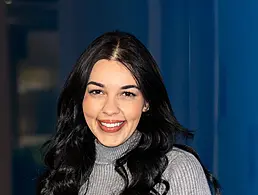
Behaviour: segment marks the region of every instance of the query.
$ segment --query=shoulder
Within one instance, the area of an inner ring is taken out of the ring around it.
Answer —
[[[171,191],[171,194],[178,194],[205,195],[211,195],[208,183],[204,172],[202,167],[200,163],[193,154],[190,153],[181,149],[174,147],[173,150],[168,153],[167,154],[168,161],[168,165],[163,175],[164,179],[165,179],[169,182]]]
[[[176,147],[172,147],[174,148],[169,152],[166,155],[168,159],[168,168],[173,168],[171,169],[178,168],[183,168],[181,167],[188,168],[192,168],[195,170],[202,169],[200,162],[198,161],[194,155],[186,151]]]

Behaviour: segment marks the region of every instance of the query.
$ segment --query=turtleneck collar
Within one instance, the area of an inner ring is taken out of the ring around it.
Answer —
[[[111,164],[113,163],[125,153],[127,152],[136,146],[139,141],[141,137],[141,133],[140,132],[136,130],[125,142],[118,146],[114,147],[108,147],[101,144],[96,140],[95,139],[96,153],[96,159],[95,163],[98,164]]]

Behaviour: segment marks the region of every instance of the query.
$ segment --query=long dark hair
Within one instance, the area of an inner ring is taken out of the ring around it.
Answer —
[[[117,32],[108,32],[94,40],[82,54],[73,68],[65,84],[60,96],[58,104],[58,110],[57,133],[45,145],[45,163],[47,167],[47,171],[39,178],[37,195],[77,195],[81,186],[87,183],[95,162],[95,150],[94,137],[86,123],[83,115],[82,104],[87,82],[92,69],[95,63],[101,59],[116,60],[120,62],[129,69],[139,86],[145,99],[149,103],[150,107],[148,112],[143,113],[137,128],[142,134],[141,138],[137,146],[128,153],[116,161],[115,170],[123,177],[125,184],[125,188],[121,193],[122,195],[137,194],[146,195],[152,193],[159,194],[153,187],[158,183],[163,183],[169,190],[169,183],[161,177],[168,164],[168,160],[166,154],[171,151],[176,142],[178,136],[191,137],[191,133],[180,125],[175,117],[158,67],[152,56],[146,48],[137,38],[130,34],[116,31]],[[207,169],[203,166],[208,181],[214,184],[216,194],[220,194],[219,187],[215,178],[209,173]],[[127,162],[127,166],[132,176],[132,180],[129,182],[125,166]],[[191,148],[178,146],[194,154],[198,159],[197,155]]]

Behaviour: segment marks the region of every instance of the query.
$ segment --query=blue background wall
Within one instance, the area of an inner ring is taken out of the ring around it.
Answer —
[[[219,116],[218,126],[219,134],[219,152],[218,158],[219,176],[224,184],[226,193],[239,194],[258,194],[257,183],[258,185],[258,145],[257,141],[258,129],[258,92],[257,87],[258,79],[257,75],[258,71],[258,60],[257,56],[258,46],[258,25],[257,21],[258,13],[258,2],[254,0],[245,1],[233,0],[224,1],[220,0],[218,4],[219,40],[220,89]]]

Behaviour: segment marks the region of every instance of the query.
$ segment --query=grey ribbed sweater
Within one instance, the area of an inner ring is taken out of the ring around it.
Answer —
[[[211,195],[211,194],[205,175],[201,166],[199,162],[193,155],[175,147],[172,151],[167,154],[169,162],[167,167],[163,174],[163,178],[168,181],[170,185],[170,189],[168,195]],[[88,189],[86,195],[118,195],[124,187],[124,182],[120,175],[114,170],[114,166],[115,160],[122,156],[128,149],[134,146],[139,139],[140,135],[139,133],[134,133],[126,142],[121,145],[117,147],[106,147],[96,142],[96,159],[94,167],[89,179],[89,184]],[[164,185],[160,186],[155,186],[155,189],[162,195]],[[79,195],[85,195],[85,190],[86,184],[80,188]]]

